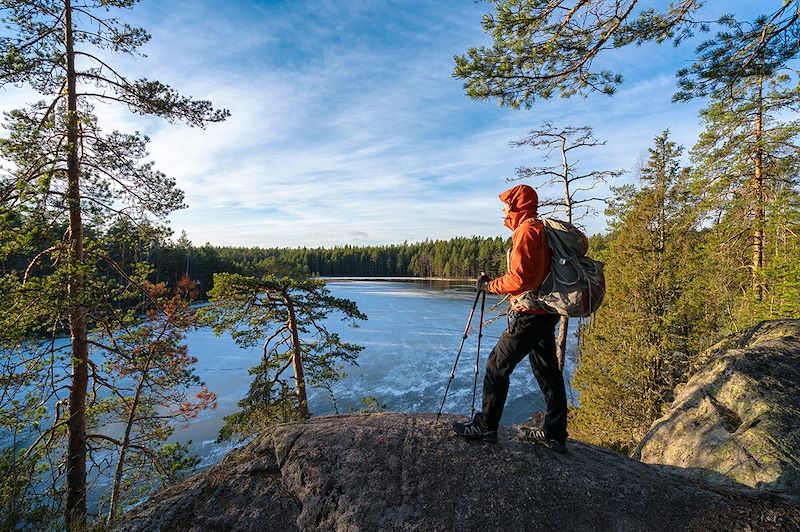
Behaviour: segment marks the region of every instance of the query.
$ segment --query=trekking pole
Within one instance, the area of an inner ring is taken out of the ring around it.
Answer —
[[[478,327],[478,334],[477,347],[476,362],[475,366],[473,387],[472,404],[470,418],[474,416],[475,409],[474,406],[476,394],[477,380],[479,372],[480,356],[483,323],[484,321],[484,311],[485,307],[486,291],[482,289],[481,292],[482,297],[481,302],[480,319]]]
[[[448,391],[453,379],[454,379],[456,367],[466,339],[467,339],[470,325],[480,296],[482,292],[482,284],[480,285],[476,293],[475,299],[472,305],[462,338],[450,375],[437,416],[436,421],[438,421],[441,415]]]

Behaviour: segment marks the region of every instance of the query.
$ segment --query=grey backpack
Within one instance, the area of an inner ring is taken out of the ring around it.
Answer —
[[[511,299],[512,308],[530,310],[542,309],[555,314],[574,317],[586,317],[597,310],[605,293],[605,282],[602,263],[586,256],[589,244],[585,235],[573,225],[556,219],[542,218],[548,246],[552,252],[551,270],[538,290],[531,290]]]

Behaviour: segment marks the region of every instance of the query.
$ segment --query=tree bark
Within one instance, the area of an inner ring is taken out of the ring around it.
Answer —
[[[755,140],[753,192],[754,212],[752,246],[752,290],[756,301],[761,301],[763,297],[763,287],[761,281],[760,274],[763,267],[763,236],[764,214],[763,167],[763,79],[759,78],[757,82],[758,86],[757,93],[757,106],[755,120]]]
[[[566,316],[560,316],[558,336],[556,341],[557,355],[559,370],[563,373],[565,367],[566,355],[566,344],[569,318]]]
[[[84,275],[82,271],[84,257],[79,162],[78,152],[79,132],[76,85],[75,57],[72,21],[72,9],[70,0],[64,0],[64,19],[67,89],[67,189],[66,196],[69,213],[69,269],[67,289],[71,309],[69,319],[72,353],[72,375],[69,400],[70,411],[68,421],[66,522],[69,530],[84,530],[86,525],[86,401],[88,382],[88,348],[86,311],[83,300]]]
[[[281,292],[287,307],[290,333],[292,338],[292,347],[293,351],[292,360],[292,364],[296,386],[296,394],[298,398],[301,417],[305,419],[311,418],[308,408],[307,398],[302,359],[302,353],[299,338],[295,310],[287,290]]]
[[[567,155],[566,139],[562,139],[561,147],[563,171],[564,198],[566,208],[567,222],[572,224],[573,220],[573,203],[572,196],[569,185],[569,178],[570,170]],[[566,344],[568,324],[569,320],[567,316],[561,316],[559,323],[559,330],[556,341],[556,353],[558,362],[559,370],[563,373],[565,367],[566,355]]]
[[[571,224],[573,223],[573,203],[572,194],[570,190],[569,181],[570,168],[567,156],[566,138],[563,138],[561,143],[562,163],[563,172],[564,198],[567,218],[567,222]]]
[[[658,191],[658,252],[661,257],[664,254],[666,249],[666,198],[667,183],[666,166],[658,170],[656,186]],[[666,161],[663,164],[667,165]]]
[[[120,497],[122,478],[123,472],[128,450],[130,446],[132,428],[136,419],[136,414],[144,388],[145,382],[149,375],[150,366],[154,355],[152,345],[147,360],[138,383],[126,422],[126,427],[115,472],[111,498],[109,504],[109,513],[108,526],[113,527],[120,501]]]

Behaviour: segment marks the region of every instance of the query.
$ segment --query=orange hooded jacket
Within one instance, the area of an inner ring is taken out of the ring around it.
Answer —
[[[513,231],[511,251],[509,255],[508,270],[506,274],[491,281],[486,288],[492,293],[516,296],[524,292],[539,288],[549,272],[552,253],[547,244],[543,223],[537,219],[538,197],[534,189],[527,185],[518,185],[505,191],[499,195],[500,200],[509,206],[509,211],[505,219],[505,225]],[[548,314],[543,310],[527,311],[537,314]],[[512,298],[512,311],[514,307]]]

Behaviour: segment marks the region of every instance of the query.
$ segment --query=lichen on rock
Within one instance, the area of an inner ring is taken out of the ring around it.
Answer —
[[[764,322],[724,340],[702,354],[691,378],[679,391],[669,412],[655,422],[631,456],[647,463],[677,466],[707,480],[735,483],[793,498],[800,499],[800,367],[800,320],[779,320]]]

